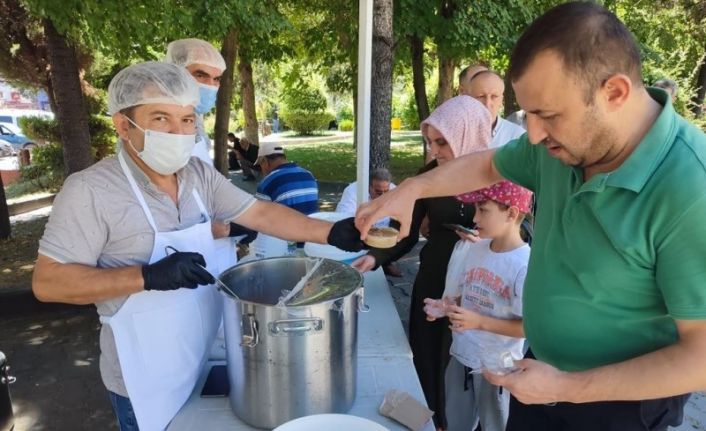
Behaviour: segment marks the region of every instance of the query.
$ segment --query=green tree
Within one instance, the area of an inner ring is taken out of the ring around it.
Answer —
[[[358,5],[357,1],[352,2],[344,0],[300,0],[289,3],[286,14],[298,36],[292,40],[293,47],[292,58],[294,63],[303,63],[325,78],[326,86],[331,92],[339,94],[352,94],[354,108],[357,106]],[[354,145],[357,141],[357,132],[354,131]],[[355,108],[353,116],[357,116],[357,108]]]
[[[55,110],[54,96],[50,76],[46,43],[40,19],[30,14],[28,10],[17,0],[0,0],[0,74],[10,83],[21,88],[44,89],[47,93],[53,110]]]
[[[370,169],[381,168],[389,168],[391,127],[392,93],[394,57],[393,12],[393,0],[375,0],[373,6],[373,26],[371,88],[371,119],[370,142]]]
[[[676,101],[677,108],[684,114],[689,108],[696,117],[701,116],[706,90],[706,3],[694,0],[656,0],[650,8],[638,0],[614,0],[605,2],[605,6],[614,11],[626,24],[635,35],[642,48],[643,62],[643,74],[645,81],[649,84],[660,78],[667,77],[673,79],[679,84],[680,92]]]
[[[89,117],[84,100],[84,94],[81,86],[80,69],[76,50],[56,28],[50,18],[44,18],[44,32],[47,42],[50,71],[55,103],[57,109],[55,113],[59,122],[65,166],[67,175],[84,169],[93,163],[90,148]]]
[[[83,96],[83,88],[87,87],[81,78],[82,72],[90,61],[90,56],[78,45],[69,40],[64,32],[58,30],[53,18],[44,13],[40,1],[29,1],[22,3],[15,0],[2,0],[0,7],[0,21],[4,24],[0,30],[0,67],[3,74],[9,77],[11,81],[30,88],[43,88],[48,94],[52,108],[62,126],[62,138],[68,144],[64,146],[65,167],[68,174],[85,168],[91,164],[90,145],[90,137],[88,125],[88,115]]]
[[[227,134],[229,131],[231,103],[233,98],[234,86],[234,71],[237,54],[238,44],[238,32],[234,29],[230,30],[224,39],[221,52],[226,64],[226,69],[221,77],[219,90],[217,95],[215,128],[214,133],[215,137],[214,154],[214,165],[223,175],[227,176],[229,168],[227,141]]]
[[[420,120],[427,118],[429,107],[424,83],[425,71],[425,63],[424,54],[437,61],[438,81],[435,104],[438,105],[452,96],[455,88],[456,69],[465,61],[469,63],[482,62],[490,63],[501,71],[507,66],[507,60],[515,41],[525,26],[547,6],[556,2],[540,0],[527,1],[513,0],[482,0],[471,2],[464,2],[457,0],[398,0],[400,6],[396,18],[399,23],[396,27],[398,40],[409,44],[411,54],[410,61],[412,66],[415,96]],[[431,51],[425,48],[425,41],[432,41]]]

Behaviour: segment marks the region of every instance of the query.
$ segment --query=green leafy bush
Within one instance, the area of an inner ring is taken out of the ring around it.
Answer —
[[[21,173],[23,180],[32,182],[43,188],[59,188],[65,177],[64,170],[63,151],[58,121],[54,119],[47,119],[35,117],[20,118],[20,126],[25,134],[40,145],[32,149],[31,165],[23,167]],[[98,115],[91,115],[89,119],[89,131],[91,139],[91,151],[95,162],[115,153],[116,149],[116,139],[110,118]]]
[[[418,130],[420,126],[419,115],[418,117],[416,102],[414,98],[410,97],[401,112],[400,118],[402,121],[404,128],[410,130]]]
[[[32,165],[22,167],[21,174],[23,181],[31,182],[43,189],[58,189],[64,180],[64,167],[62,146],[56,143],[43,144],[32,149]]]
[[[351,120],[346,119],[339,122],[339,130],[342,131],[352,131],[354,127],[354,122]]]
[[[353,109],[351,105],[346,104],[346,105],[341,106],[337,113],[337,117],[341,122],[345,120],[348,120],[353,121],[354,119],[354,114]]]
[[[301,83],[294,88],[286,89],[284,95],[284,106],[281,112],[281,116],[286,125],[300,135],[309,135],[318,130],[325,129],[330,121],[334,119],[334,115],[326,111],[326,99],[322,93],[317,89]]]
[[[110,118],[105,116],[95,115],[89,116],[89,131],[91,139],[91,149],[95,162],[115,153],[115,143],[116,139]],[[61,144],[61,138],[58,120],[54,119],[47,119],[39,117],[25,117],[20,120],[20,126],[25,134],[34,141],[41,145],[52,143]]]
[[[321,91],[306,84],[301,83],[293,88],[286,89],[284,95],[284,101],[287,109],[291,111],[320,112],[325,110],[327,106],[326,98],[324,96]]]
[[[19,119],[19,125],[25,135],[35,142],[41,145],[53,142],[60,142],[61,140],[57,119],[47,119],[43,117],[24,117]]]
[[[334,117],[331,113],[325,112],[315,112],[311,113],[303,111],[289,111],[287,110],[282,113],[283,118],[285,118],[288,126],[290,128],[300,135],[310,135],[319,130],[325,129]]]
[[[113,128],[110,117],[97,115],[93,115],[89,117],[89,131],[91,138],[91,150],[95,161],[99,161],[106,157],[113,155],[116,151],[116,134]]]

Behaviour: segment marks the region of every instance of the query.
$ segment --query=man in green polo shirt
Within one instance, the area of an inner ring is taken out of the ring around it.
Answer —
[[[681,422],[687,393],[706,388],[706,136],[675,113],[666,92],[643,87],[639,51],[631,34],[614,15],[595,3],[565,3],[545,13],[524,32],[513,51],[509,73],[520,106],[527,112],[528,133],[504,147],[463,157],[424,175],[407,180],[394,190],[360,208],[356,222],[364,238],[373,221],[388,215],[401,221],[401,236],[406,236],[414,202],[417,198],[458,194],[487,186],[505,178],[535,191],[537,198],[536,228],[524,294],[524,322],[530,350],[526,359],[514,362],[519,370],[504,376],[486,375],[493,383],[507,387],[513,395],[507,430],[664,430]]]

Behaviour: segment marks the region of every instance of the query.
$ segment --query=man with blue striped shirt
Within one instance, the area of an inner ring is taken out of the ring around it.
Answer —
[[[257,162],[260,166],[264,177],[258,185],[256,195],[258,199],[267,200],[285,205],[306,215],[318,212],[318,185],[315,178],[309,171],[286,159],[283,148],[280,144],[272,142],[260,144]]]

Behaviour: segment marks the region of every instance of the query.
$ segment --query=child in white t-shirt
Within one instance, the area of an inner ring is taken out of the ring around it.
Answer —
[[[444,298],[440,300],[425,298],[425,309],[430,320],[444,316],[449,318],[453,341],[450,351],[452,357],[446,370],[446,405],[447,431],[474,430],[480,420],[483,431],[503,431],[507,422],[509,403],[509,391],[489,383],[479,372],[486,370],[495,373],[513,372],[513,360],[523,357],[524,335],[522,324],[522,292],[531,248],[520,237],[520,225],[525,216],[531,209],[532,195],[530,191],[508,181],[503,181],[487,188],[459,196],[462,201],[476,203],[475,221],[479,239],[459,241],[449,261]]]

